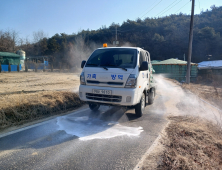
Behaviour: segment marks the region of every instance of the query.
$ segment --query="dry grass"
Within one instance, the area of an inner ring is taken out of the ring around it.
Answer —
[[[79,99],[78,95],[72,91],[77,91],[79,84],[79,79],[78,74],[70,73],[49,73],[21,72],[19,73],[13,72],[11,73],[1,73],[0,76],[0,129],[21,124],[52,115],[57,114],[62,111],[66,111],[68,109],[75,108],[84,104]]]
[[[197,81],[189,84],[184,83],[183,85],[182,83],[182,88],[186,89],[190,91],[200,97],[206,100],[210,103],[222,109],[222,79],[220,79],[217,77],[212,75],[212,76],[208,78],[204,78],[200,76],[197,79]]]
[[[1,73],[0,76],[0,95],[3,94],[12,94],[24,92],[43,91],[67,90],[71,89],[73,90],[79,86],[79,74],[75,73],[67,73],[45,72],[37,72],[39,73],[31,72],[19,72],[21,73],[14,72],[10,72],[12,73]]]
[[[222,133],[221,128],[205,120],[201,120],[197,118],[191,117],[186,117],[178,116],[176,117],[169,117],[170,121],[171,121],[169,125],[166,129],[166,136],[162,140],[162,145],[164,145],[165,149],[164,153],[162,155],[162,160],[160,164],[156,169],[165,169],[163,170],[170,169],[222,169]]]
[[[158,142],[155,148],[152,152],[148,154],[140,170],[152,170],[156,169],[163,170],[175,170],[180,169],[184,170],[209,169],[222,169],[222,131],[220,127],[206,120],[201,119],[196,117],[186,116],[172,116],[168,117],[170,121],[164,131],[162,132],[161,137],[162,137]]]
[[[61,111],[65,111],[69,109],[73,109],[82,105],[83,103],[79,98],[77,94],[76,93],[63,91],[57,92],[53,92],[47,91],[49,92],[42,92],[25,94],[3,95],[0,96],[1,103],[0,104],[0,129],[5,128],[11,126],[18,125],[38,119],[48,116],[57,114],[61,112]]]

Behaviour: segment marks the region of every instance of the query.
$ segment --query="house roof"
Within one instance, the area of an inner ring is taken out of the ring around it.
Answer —
[[[158,62],[153,63],[153,65],[187,65],[187,61],[180,60],[172,58],[170,59],[169,59]],[[193,65],[198,65],[195,63],[190,63]]]
[[[152,60],[151,62],[152,64],[160,62],[160,60]]]
[[[9,52],[0,52],[0,56],[3,57],[13,57],[20,58],[21,56],[17,54]]]
[[[213,61],[203,61],[199,63],[198,64],[198,68],[201,69],[208,69],[212,68],[217,69],[222,69],[222,60],[215,60]]]

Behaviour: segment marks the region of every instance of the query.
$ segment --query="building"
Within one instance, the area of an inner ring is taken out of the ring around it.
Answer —
[[[17,71],[17,67],[18,65],[20,66],[20,70],[21,70],[20,59],[21,56],[17,54],[8,52],[0,52],[0,57],[1,71],[8,71],[9,65],[10,63],[11,67],[11,71]]]
[[[216,60],[212,61],[203,61],[199,63],[198,64],[198,69],[202,70],[205,69],[221,69],[222,71],[222,60]]]
[[[160,62],[160,60],[152,60],[151,63],[152,64]]]
[[[207,78],[218,80],[222,80],[222,60],[215,60],[213,61],[203,61],[199,63],[198,64],[198,75],[202,77],[203,78]]]
[[[153,67],[154,71],[155,69],[155,74],[161,74],[167,78],[170,78],[175,79],[179,81],[185,81],[186,79],[187,65],[187,61],[180,60],[172,58],[170,59],[165,60],[158,62],[159,61],[152,63]],[[195,80],[197,76],[198,72],[197,65],[196,63],[191,63],[191,80]]]
[[[42,70],[42,69],[46,69],[50,68],[47,66],[49,66],[49,62],[48,62],[50,57],[48,56],[27,56],[26,59],[27,59],[27,63],[28,69],[35,69],[36,65],[38,70],[39,69]]]

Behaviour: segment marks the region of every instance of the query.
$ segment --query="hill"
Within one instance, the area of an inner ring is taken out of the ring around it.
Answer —
[[[104,26],[97,30],[83,30],[76,34],[68,35],[64,33],[56,34],[49,38],[41,38],[37,43],[27,46],[26,44],[19,47],[24,49],[28,55],[50,55],[56,61],[61,61],[67,63],[75,63],[84,58],[88,58],[89,54],[98,47],[101,47],[103,43],[107,43],[111,45],[115,38],[115,29],[117,25],[118,37],[121,47],[128,43],[128,45],[142,47],[150,52],[152,60],[162,60],[172,58],[183,59],[184,53],[187,57],[190,20],[190,15],[179,13],[181,14],[167,16],[159,18],[147,18],[143,20],[139,19],[135,20],[136,21],[130,20],[124,21],[121,25],[113,23],[108,27]],[[222,7],[218,7],[212,6],[210,11],[202,12],[194,17],[194,32],[192,62],[200,62],[208,59],[209,57],[214,60],[222,59],[222,39],[220,35],[222,32]]]

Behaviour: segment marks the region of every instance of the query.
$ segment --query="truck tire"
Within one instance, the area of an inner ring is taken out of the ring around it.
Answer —
[[[155,90],[152,88],[148,94],[148,104],[153,104],[155,95]]]
[[[145,95],[144,92],[141,98],[139,103],[135,106],[135,110],[136,116],[141,117],[144,111],[145,107]]]
[[[89,103],[89,108],[93,111],[97,111],[99,109],[100,105],[98,104],[93,103]]]

